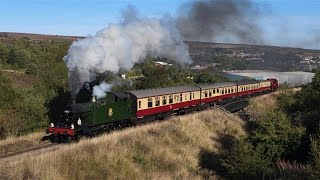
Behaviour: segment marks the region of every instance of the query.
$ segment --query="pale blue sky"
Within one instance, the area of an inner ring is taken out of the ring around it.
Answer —
[[[135,6],[142,15],[152,17],[159,17],[163,14],[168,13],[175,16],[179,7],[183,3],[191,1],[189,0],[0,0],[0,32],[22,32],[48,34],[71,35],[93,35],[97,31],[107,26],[108,23],[113,22],[115,23],[119,21],[121,10],[125,8],[130,4]],[[304,39],[308,33],[316,31],[320,33],[320,0],[252,0],[261,5],[260,7],[266,10],[260,23],[265,26],[266,35],[271,37],[280,30],[275,28],[285,24],[285,31],[291,36],[295,36]]]

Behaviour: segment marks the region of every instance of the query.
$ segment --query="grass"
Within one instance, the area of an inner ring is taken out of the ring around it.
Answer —
[[[246,109],[251,116],[257,118],[266,113],[272,110],[276,107],[277,103],[277,93],[270,93],[272,94],[268,94],[260,96],[250,99],[249,104],[249,105]]]
[[[174,117],[170,120],[149,124],[107,134],[91,139],[86,139],[82,140],[78,143],[68,145],[57,151],[46,153],[36,156],[13,161],[6,164],[0,164],[0,174],[3,178],[12,179],[121,179],[202,179],[204,175],[204,171],[202,167],[202,152],[214,152],[218,154],[222,151],[221,135],[230,135],[238,137],[244,135],[245,133],[241,124],[218,110],[212,110],[184,116]],[[215,172],[209,172],[212,179],[218,177]]]
[[[16,137],[16,136],[9,137],[3,140],[0,140],[0,155],[3,154],[5,154],[11,152],[15,152],[15,151],[24,149],[29,148],[36,145],[44,144],[46,142],[41,141],[41,138],[45,135],[44,132],[33,132],[35,133],[31,133],[25,136]]]

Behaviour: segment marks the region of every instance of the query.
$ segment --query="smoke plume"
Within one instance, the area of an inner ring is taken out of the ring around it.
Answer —
[[[263,34],[256,18],[258,18],[261,12],[253,2],[249,0],[206,0],[202,1],[196,1],[185,4],[180,9],[177,19],[177,26],[185,40],[212,42],[227,42],[238,43],[259,44],[263,43]]]
[[[102,98],[106,96],[106,92],[109,92],[111,90],[112,86],[111,84],[107,84],[106,82],[103,82],[99,85],[97,85],[93,87],[92,95],[97,97],[98,99]]]
[[[143,60],[144,60],[147,55],[167,57],[176,61],[182,64],[191,62],[187,49],[174,23],[170,17],[168,17],[161,19],[154,19],[142,17],[139,17],[134,8],[130,7],[125,11],[123,13],[123,20],[116,24],[110,24],[105,28],[97,32],[94,36],[75,41],[71,46],[67,55],[63,58],[68,69],[69,83],[71,89],[71,93],[74,98],[84,83],[95,80],[97,74],[107,72],[117,73],[121,69],[128,70],[132,68],[134,64]]]

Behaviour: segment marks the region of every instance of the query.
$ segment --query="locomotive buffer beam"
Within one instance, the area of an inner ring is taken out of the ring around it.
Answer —
[[[241,100],[229,103],[222,106],[221,107],[232,113],[235,112],[239,111],[239,110],[243,109],[249,105],[249,103],[248,99],[244,99],[242,100]]]

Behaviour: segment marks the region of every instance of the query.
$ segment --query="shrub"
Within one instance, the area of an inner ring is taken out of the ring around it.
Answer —
[[[311,138],[311,157],[312,159],[308,173],[309,175],[309,179],[320,179],[320,137],[316,138]]]
[[[233,179],[233,178],[238,179],[245,179],[260,178],[270,174],[272,170],[271,166],[272,162],[271,160],[263,156],[264,152],[263,148],[259,145],[255,147],[244,139],[240,139],[235,141],[230,151],[222,160],[222,165],[227,174],[226,175]]]
[[[292,125],[285,113],[279,110],[274,110],[261,117],[258,121],[253,122],[253,129],[249,138],[250,142],[256,145],[260,144],[263,145],[264,151],[265,156],[273,160],[275,160],[282,156],[288,156],[294,153],[299,148],[302,139],[305,132],[304,128],[300,126]]]
[[[32,63],[28,65],[26,70],[25,73],[28,74],[36,75],[38,72],[38,68],[36,64]]]

